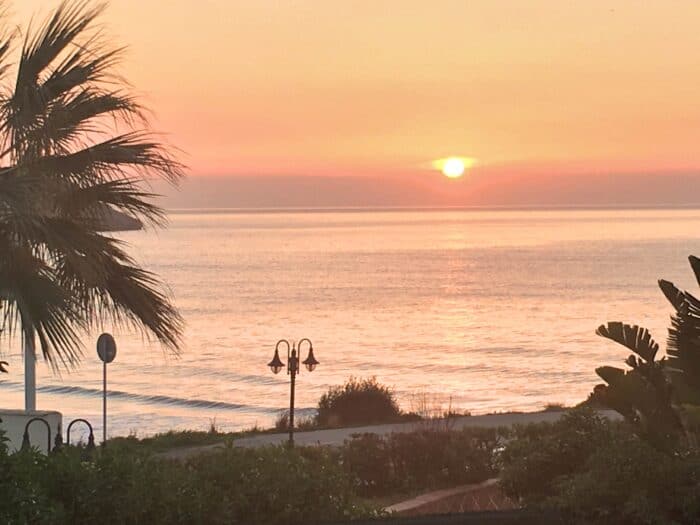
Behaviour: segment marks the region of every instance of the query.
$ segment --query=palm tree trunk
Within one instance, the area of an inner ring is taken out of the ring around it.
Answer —
[[[30,323],[23,327],[24,338],[23,336],[23,349],[25,369],[25,411],[32,412],[36,410],[36,369],[35,338],[34,326]]]

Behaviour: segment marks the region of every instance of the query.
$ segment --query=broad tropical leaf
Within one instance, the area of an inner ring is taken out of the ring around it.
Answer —
[[[697,257],[692,255],[690,256],[689,257],[689,261],[692,269],[696,278],[696,280],[700,285],[700,259]]]
[[[634,352],[648,362],[653,362],[659,349],[659,345],[652,338],[647,329],[634,325],[630,325],[619,322],[610,322],[605,325],[600,325],[596,331],[596,334],[614,341],[626,347]]]
[[[671,326],[668,331],[667,350],[669,367],[683,372],[685,382],[700,389],[700,316],[686,308],[681,310],[671,318]]]
[[[697,313],[700,313],[700,300],[699,300],[687,291],[681,291],[671,282],[664,280],[659,280],[658,283],[660,288],[665,296],[677,311],[687,308]]]
[[[596,372],[606,383],[611,384],[615,384],[622,380],[626,372],[622,369],[610,366],[604,366],[602,367],[596,368]]]
[[[678,310],[682,307],[685,301],[684,293],[677,288],[672,282],[661,279],[657,282],[664,295],[675,309]]]

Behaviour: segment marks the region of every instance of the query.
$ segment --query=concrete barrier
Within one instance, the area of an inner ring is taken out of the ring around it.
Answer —
[[[62,414],[55,411],[37,411],[29,412],[22,410],[18,410],[0,409],[0,427],[5,433],[5,437],[9,440],[7,444],[11,453],[21,448],[25,428],[28,422],[35,418],[41,418],[47,421],[50,428],[50,435],[47,431],[46,425],[40,421],[35,421],[30,424],[28,431],[29,435],[30,445],[36,448],[46,455],[50,437],[50,445],[52,450],[54,444],[56,435],[62,432]]]

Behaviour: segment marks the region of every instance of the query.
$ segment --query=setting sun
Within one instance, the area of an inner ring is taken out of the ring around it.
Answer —
[[[432,163],[434,168],[440,170],[447,178],[458,178],[464,175],[465,171],[474,164],[474,159],[466,157],[458,157],[455,156],[436,160]]]
[[[452,178],[456,178],[462,176],[465,170],[465,164],[461,159],[457,158],[449,158],[444,164],[442,170],[443,174],[448,177]]]

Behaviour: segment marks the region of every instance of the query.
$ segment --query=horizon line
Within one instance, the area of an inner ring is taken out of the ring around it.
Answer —
[[[615,205],[603,204],[574,204],[554,205],[550,204],[536,205],[473,205],[443,206],[329,206],[267,207],[203,207],[181,208],[165,208],[166,213],[173,214],[203,213],[207,214],[224,213],[232,214],[269,213],[326,213],[397,212],[407,212],[416,211],[429,212],[452,211],[586,211],[625,210],[629,211],[638,210],[700,210],[700,203],[672,204],[673,203],[651,204],[640,203]]]

